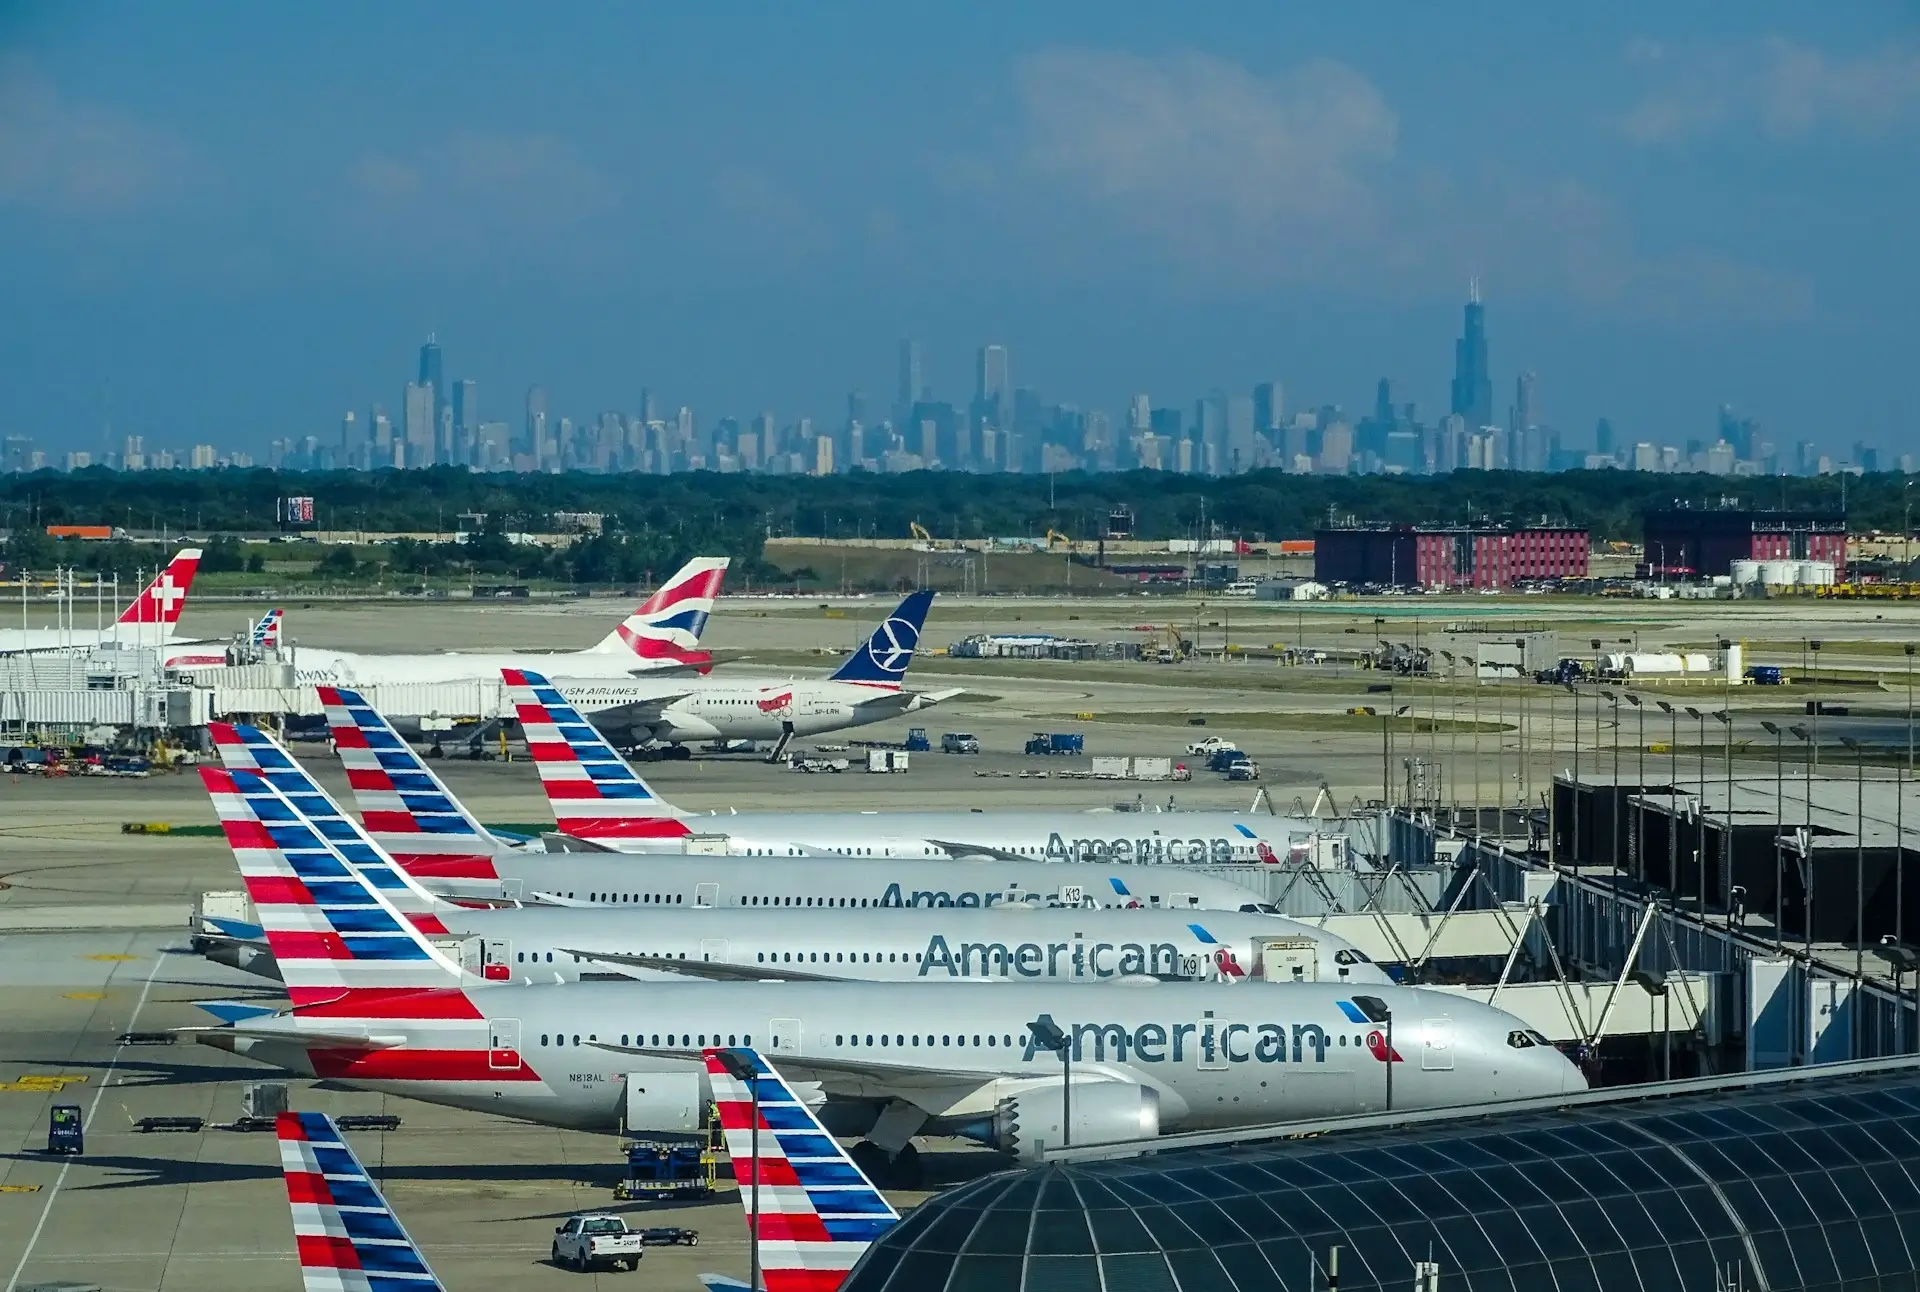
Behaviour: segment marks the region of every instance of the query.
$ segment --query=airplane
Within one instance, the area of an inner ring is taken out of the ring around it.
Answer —
[[[493,834],[472,815],[382,715],[354,691],[323,686],[318,693],[369,835],[428,891],[465,901],[587,902],[605,905],[834,908],[984,907],[1009,903],[1046,907],[1251,911],[1280,914],[1246,888],[1195,867],[1154,867],[1093,863],[1067,869],[1042,861],[975,855],[957,867],[947,853],[899,860],[788,846],[779,851],[785,863],[769,867],[755,856],[726,853],[726,836],[692,834],[664,841],[638,865],[634,855],[558,834],[538,842],[544,852]],[[292,758],[252,728],[210,725],[215,745],[245,744],[271,780],[299,770]]]
[[[284,620],[284,609],[275,607],[265,612],[258,621],[251,625],[249,635],[249,643],[252,647],[267,649],[277,649],[281,644],[282,629]]]
[[[445,1292],[443,1285],[375,1183],[327,1114],[286,1111],[276,1116],[276,1131],[305,1292]]]
[[[567,693],[577,708],[588,714],[597,729],[625,746],[657,746],[664,757],[690,757],[683,742],[695,740],[775,740],[770,759],[778,759],[793,738],[814,736],[905,716],[961,694],[960,688],[934,692],[907,692],[901,688],[919,641],[934,593],[924,590],[912,594],[827,678],[708,678],[690,686],[652,680],[566,681]]]
[[[698,557],[687,562],[632,614],[597,644],[584,650],[548,653],[517,651],[368,654],[299,645],[294,654],[294,676],[302,685],[362,685],[495,679],[502,669],[533,664],[573,677],[610,679],[657,671],[704,672],[711,667],[711,654],[696,649],[729,565],[729,558]]]
[[[177,671],[227,667],[236,662],[227,649],[217,641],[201,640],[171,651],[163,662],[167,669]],[[256,650],[277,650],[281,643],[281,632],[285,611],[276,607],[265,612],[260,619],[249,624],[246,645]]]
[[[749,811],[708,818],[697,817],[663,800],[553,683],[540,673],[507,669],[508,694],[561,833],[620,851],[647,852],[704,830],[722,836],[729,855],[772,857],[828,852],[860,857],[984,859],[1054,862],[1104,861],[1130,864],[1277,863],[1290,853],[1296,835],[1314,832],[1320,824],[1307,819],[1204,810],[1149,814],[1067,811],[788,812]]]
[[[200,768],[286,986],[291,1008],[192,1031],[195,1040],[294,1072],[356,1087],[580,1130],[693,1131],[711,1089],[701,1056],[711,1046],[762,1046],[792,1079],[818,1084],[826,1097],[822,1120],[837,1134],[866,1139],[855,1156],[903,1183],[917,1177],[916,1135],[960,1135],[1029,1162],[1050,1146],[1150,1139],[1161,1132],[1372,1112],[1465,1106],[1586,1089],[1579,1070],[1522,1020],[1485,1004],[1415,988],[1321,983],[1252,984],[1227,991],[1212,983],[1113,985],[826,982],[585,982],[562,985],[487,985],[444,955],[366,879],[322,845],[313,826],[260,820],[228,769]],[[1050,1042],[1071,1055],[1072,1094],[1065,1094]]]
[[[175,645],[175,630],[182,614],[202,555],[200,549],[180,549],[123,611],[113,625],[103,630],[83,630],[75,628],[0,629],[0,654],[42,651],[76,647],[117,646],[170,648]]]

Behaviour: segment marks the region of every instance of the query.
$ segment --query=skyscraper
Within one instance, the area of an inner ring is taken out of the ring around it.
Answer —
[[[432,385],[423,382],[407,384],[403,408],[404,467],[417,468],[431,465],[435,459],[436,428],[434,391]]]
[[[923,389],[921,351],[918,343],[904,338],[899,344],[896,400],[895,404],[896,420],[903,422],[915,403],[920,401]]]
[[[976,365],[976,401],[984,407],[990,407],[996,414],[1005,409],[1010,390],[1008,350],[1004,345],[991,344],[979,348]]]
[[[1492,424],[1492,390],[1488,366],[1488,351],[1484,320],[1484,307],[1480,300],[1478,280],[1470,282],[1470,295],[1464,311],[1463,336],[1456,342],[1456,362],[1451,391],[1451,412],[1463,417],[1471,430]]]
[[[447,425],[447,411],[449,407],[448,389],[444,374],[443,355],[435,336],[431,333],[419,352],[419,384],[429,387],[432,392],[431,426],[437,431]],[[414,466],[424,466],[434,460],[433,446],[430,442],[427,457],[408,463]]]
[[[365,440],[354,411],[350,410],[345,413],[341,427],[340,466],[344,469],[364,469],[367,464],[365,460]]]
[[[1263,382],[1255,386],[1252,393],[1255,429],[1260,434],[1269,436],[1280,428],[1284,413],[1283,404],[1283,388],[1278,382]]]
[[[544,386],[534,385],[528,388],[525,403],[525,418],[524,437],[521,449],[528,461],[527,470],[539,470],[539,463],[547,437],[548,399]]]

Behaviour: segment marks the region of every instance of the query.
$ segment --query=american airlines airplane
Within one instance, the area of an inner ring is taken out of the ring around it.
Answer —
[[[52,628],[0,629],[0,654],[115,645],[169,649],[175,645],[175,630],[185,606],[202,554],[200,549],[182,549],[127,606],[111,626],[103,630]]]
[[[1213,811],[1127,814],[1077,811],[859,812],[745,812],[698,818],[663,800],[561,692],[541,674],[508,669],[508,692],[561,833],[621,851],[651,852],[699,833],[722,836],[729,855],[776,857],[822,852],[877,858],[944,858],[1133,863],[1278,863],[1286,857],[1296,836],[1316,831],[1320,823],[1296,818]],[[360,720],[355,706],[348,705],[348,720]]]
[[[573,652],[443,652],[419,654],[365,654],[300,645],[294,657],[295,676],[301,684],[361,685],[495,679],[502,669],[534,665],[571,677],[611,679],[664,670],[705,672],[711,665],[711,655],[697,648],[729,564],[728,558],[696,558],[686,563],[631,615],[593,647]]]
[[[1040,908],[1277,912],[1240,886],[1189,867],[1148,868],[1095,864],[1067,868],[1036,861],[885,860],[826,854],[799,856],[772,866],[757,858],[689,853],[647,855],[520,851],[490,835],[399,736],[383,725],[335,731],[371,839],[427,891],[468,901],[661,908],[682,912],[704,908],[816,910],[1031,907]],[[228,768],[256,771],[316,819],[339,811],[285,750],[256,728],[214,722],[209,733]],[[346,839],[355,827],[344,819],[326,822],[330,838]],[[386,889],[402,887],[398,878],[388,879]]]
[[[919,908],[911,910],[791,908],[578,907],[468,908],[428,893],[296,766],[268,780],[257,768],[270,747],[222,742],[218,747],[253,815],[269,823],[294,819],[313,828],[317,836],[465,970],[484,980],[531,984],[670,975],[720,980],[891,981],[1040,979],[1093,982],[1137,976],[1232,982],[1244,979],[1388,983],[1392,980],[1350,942],[1303,923],[1261,913],[1207,914],[1145,909]],[[279,977],[259,928],[230,920],[212,921],[230,938],[209,948],[209,958],[267,977]]]
[[[1060,1132],[1081,1145],[1151,1137],[1166,1131],[1396,1109],[1464,1106],[1585,1089],[1580,1071],[1517,1018],[1486,1005],[1420,989],[1323,983],[1081,985],[1018,981],[987,987],[961,982],[588,982],[548,986],[485,985],[446,956],[303,822],[263,823],[227,769],[201,769],[288,991],[291,1009],[195,1032],[197,1040],[299,1073],[379,1091],[583,1130],[692,1131],[711,1089],[702,1052],[717,1045],[760,1047],[792,1078],[818,1084],[827,1100],[822,1119],[838,1134],[863,1136],[903,1180],[915,1175],[914,1135],[959,1134],[1030,1161]],[[1057,1034],[1071,1051],[1074,1091],[1066,1108],[1057,1057],[1045,1044]]]

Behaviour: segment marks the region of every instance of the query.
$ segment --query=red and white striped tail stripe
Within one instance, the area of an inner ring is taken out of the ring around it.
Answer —
[[[680,838],[692,833],[680,811],[657,796],[640,776],[543,675],[523,670],[502,670],[509,696],[561,832],[618,847],[623,841]]]

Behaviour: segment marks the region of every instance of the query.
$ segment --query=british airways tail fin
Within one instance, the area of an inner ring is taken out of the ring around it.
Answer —
[[[623,840],[677,838],[691,834],[679,810],[656,795],[634,769],[543,675],[525,670],[504,669],[501,675],[561,833],[616,846]]]
[[[705,1050],[704,1059],[748,1226],[754,1224],[754,1092],[758,1092],[758,1232],[749,1232],[749,1241],[757,1245],[764,1292],[835,1292],[869,1245],[899,1221],[898,1214],[775,1069],[755,1049]],[[743,1286],[729,1281],[707,1281],[710,1288]]]
[[[254,796],[278,795],[300,819],[312,825],[324,842],[422,930],[428,934],[445,935],[446,931],[435,912],[450,909],[452,904],[426,891],[325,792],[286,751],[262,731],[246,724],[210,723],[208,729],[225,768],[256,773],[265,784]]]
[[[934,593],[920,590],[907,597],[860,648],[855,651],[832,676],[830,680],[898,691],[912,661]]]
[[[697,649],[731,559],[706,557],[689,560],[631,615],[590,650],[599,654],[632,653],[636,669],[679,667],[695,667],[704,671],[712,662],[710,654]]]
[[[510,846],[490,833],[453,795],[390,723],[356,691],[323,685],[317,689],[336,750],[343,763],[368,834],[410,875],[428,879],[497,880],[493,858],[511,851]]]
[[[444,1292],[443,1284],[432,1272],[420,1250],[329,1117],[316,1113],[284,1112],[278,1115],[276,1128],[305,1292]]]
[[[118,624],[160,625],[170,630],[178,621],[182,613],[202,556],[201,549],[181,549],[118,617]]]

